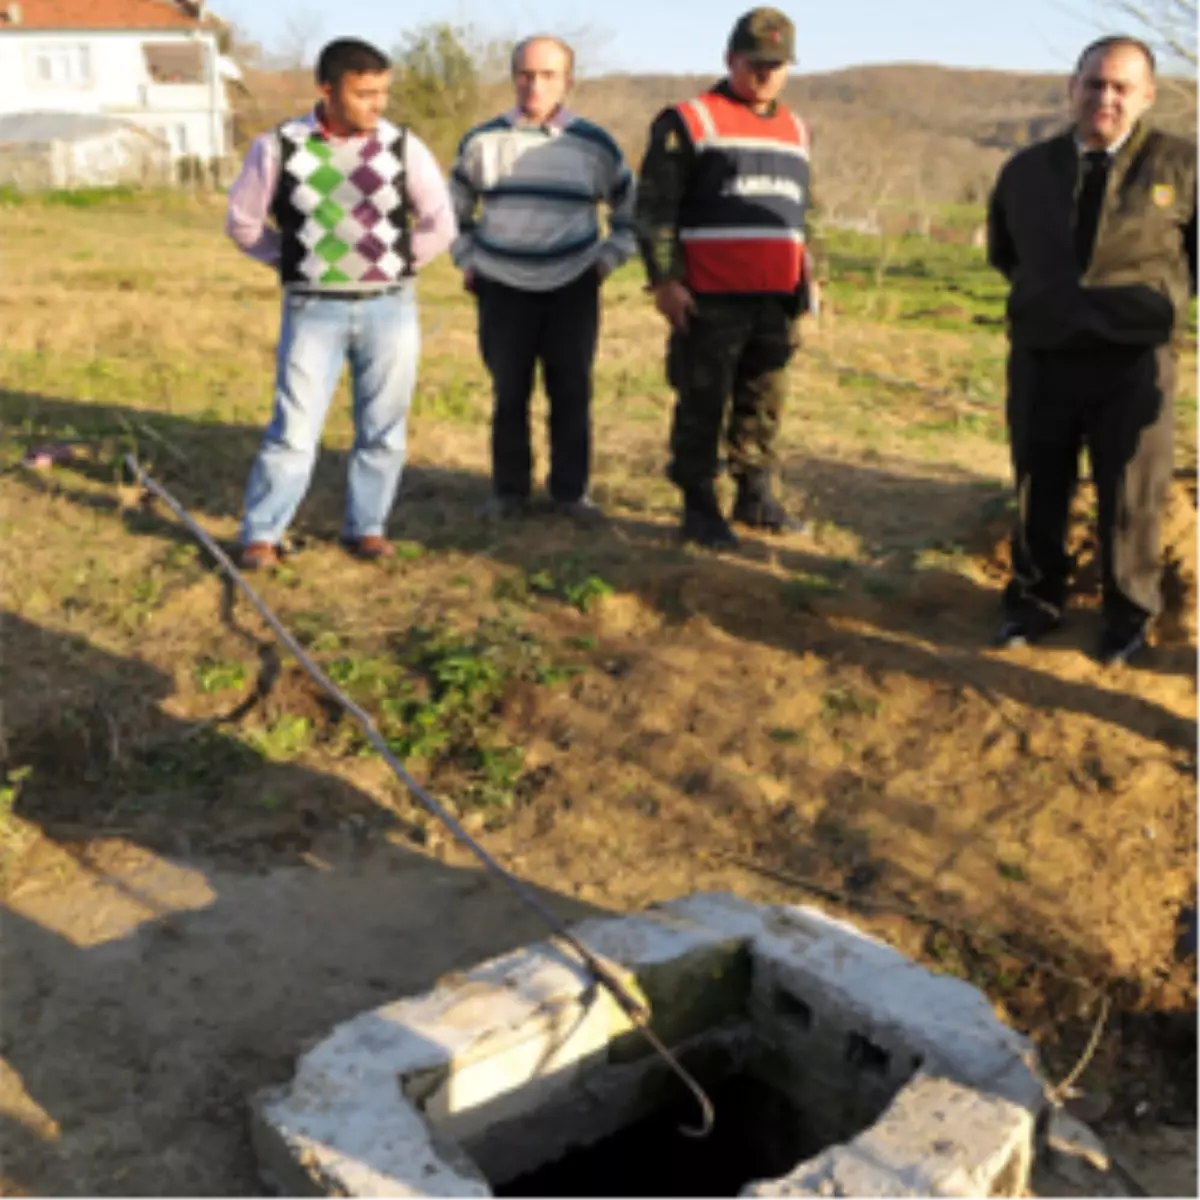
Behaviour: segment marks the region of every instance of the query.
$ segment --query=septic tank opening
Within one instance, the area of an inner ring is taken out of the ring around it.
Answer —
[[[751,1181],[779,1177],[824,1147],[806,1129],[802,1112],[782,1092],[748,1074],[728,1076],[707,1090],[716,1111],[715,1127],[706,1139],[691,1138],[679,1130],[696,1122],[696,1101],[685,1092],[647,1116],[594,1143],[572,1150],[561,1158],[494,1187],[495,1196],[558,1197],[734,1197]]]

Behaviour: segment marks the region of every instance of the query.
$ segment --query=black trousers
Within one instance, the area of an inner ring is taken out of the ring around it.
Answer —
[[[571,503],[585,496],[590,472],[592,375],[599,328],[599,275],[590,269],[564,287],[542,292],[517,289],[486,279],[476,279],[480,352],[493,381],[492,470],[494,492],[501,497],[527,498],[531,492],[532,454],[530,435],[530,403],[538,363],[549,402],[550,471],[547,488],[555,501]]]
[[[1112,346],[1083,351],[1035,351],[1014,347],[1009,360],[1008,419],[1019,512],[1012,539],[1013,576],[1004,600],[1013,614],[1034,600],[1061,610],[1065,602],[1071,563],[1065,549],[1069,508],[1078,477],[1079,453],[1086,446],[1098,500],[1098,530],[1105,618],[1110,625],[1129,626],[1157,616],[1161,610],[1161,516],[1173,471],[1172,442],[1175,359],[1170,348]]]

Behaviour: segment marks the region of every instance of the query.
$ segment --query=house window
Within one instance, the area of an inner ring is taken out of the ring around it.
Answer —
[[[160,84],[202,84],[207,82],[204,47],[191,41],[170,43],[144,43],[142,48],[148,74],[152,83]]]
[[[47,87],[76,87],[89,85],[92,81],[92,65],[90,49],[88,43],[46,43],[33,47],[31,52],[33,77],[37,85]]]

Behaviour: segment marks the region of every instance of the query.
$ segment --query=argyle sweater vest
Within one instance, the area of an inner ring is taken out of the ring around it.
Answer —
[[[320,292],[393,286],[412,273],[409,240],[410,217],[404,166],[406,131],[383,120],[370,135],[331,142],[320,129],[302,121],[290,121],[277,128],[281,164],[271,210],[282,238],[280,273],[282,283]]]

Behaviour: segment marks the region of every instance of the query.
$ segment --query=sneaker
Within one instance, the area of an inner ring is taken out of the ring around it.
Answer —
[[[769,478],[766,472],[752,472],[737,479],[737,495],[731,515],[732,520],[753,528],[763,529],[774,533],[801,532],[806,528],[805,523],[792,519],[772,493]]]
[[[523,497],[493,495],[477,511],[477,518],[484,521],[500,519],[513,519],[526,515],[529,508],[528,500]]]
[[[1105,666],[1124,665],[1149,646],[1146,623],[1135,625],[1113,625],[1105,628],[1101,637],[1098,655],[1101,664]]]
[[[395,553],[395,548],[387,539],[378,535],[366,535],[358,538],[343,539],[343,546],[356,557],[369,561],[375,561],[393,557]]]
[[[1037,643],[1057,628],[1061,622],[1059,614],[1050,607],[1031,602],[1025,608],[1006,617],[993,639],[993,645],[1004,648],[1013,648]]]
[[[239,565],[242,571],[255,571],[265,569],[279,565],[281,560],[277,547],[272,543],[261,541],[254,541],[244,545],[241,549],[239,557]]]
[[[567,517],[584,526],[595,526],[606,522],[607,517],[603,510],[588,497],[584,496],[578,500],[569,502],[563,501],[553,501],[553,511],[559,515]]]

